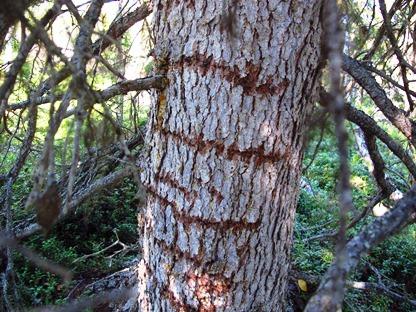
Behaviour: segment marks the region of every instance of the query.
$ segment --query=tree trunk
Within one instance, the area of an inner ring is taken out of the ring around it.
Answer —
[[[287,278],[289,270],[293,223],[299,185],[305,120],[312,106],[319,76],[320,26],[320,0],[279,1],[275,0],[243,1],[226,0],[160,1],[155,2],[155,53],[156,73],[167,73],[168,83],[166,89],[154,95],[147,137],[149,160],[141,177],[149,195],[144,215],[144,228],[143,259],[140,267],[139,304],[142,311],[281,311],[285,309]]]

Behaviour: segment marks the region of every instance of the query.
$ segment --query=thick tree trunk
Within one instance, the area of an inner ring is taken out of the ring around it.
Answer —
[[[144,215],[144,233],[143,258],[140,270],[139,304],[142,311],[283,311],[285,306],[287,280],[290,264],[289,258],[292,240],[292,229],[299,184],[305,119],[312,105],[319,75],[320,26],[319,22],[320,0],[302,0],[292,1],[262,0],[233,1],[229,0],[159,1],[155,3],[156,70],[161,73],[166,72],[169,82],[166,89],[155,94],[147,138],[149,146],[149,160],[141,178],[150,193]]]

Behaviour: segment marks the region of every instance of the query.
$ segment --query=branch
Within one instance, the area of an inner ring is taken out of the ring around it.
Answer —
[[[127,168],[116,171],[114,170],[119,164],[119,160],[125,157],[125,153],[120,147],[120,143],[116,143],[104,148],[98,149],[94,152],[96,156],[88,158],[80,164],[76,184],[77,189],[72,200],[69,204],[68,213],[72,213],[76,208],[79,205],[88,198],[93,196],[102,190],[115,186],[122,182],[123,178],[127,176],[130,171]],[[38,232],[41,228],[38,224],[33,222],[33,218],[21,222],[15,226],[13,231],[18,239],[22,239]],[[126,146],[130,150],[134,149],[143,144],[143,136],[141,131],[126,142]],[[68,175],[64,174],[58,184],[63,188],[67,183]],[[100,173],[106,175],[92,183],[90,182]],[[136,156],[139,161],[136,163],[140,166],[141,155]],[[60,221],[65,218],[63,217],[56,221]],[[108,158],[110,154],[113,158]],[[107,168],[104,172],[103,168]],[[105,173],[112,172],[109,174]]]
[[[72,273],[65,268],[48,260],[43,258],[28,248],[22,245],[19,245],[16,239],[9,237],[5,232],[0,232],[0,248],[5,246],[13,249],[20,253],[28,260],[38,267],[48,272],[61,276],[64,281],[69,281],[72,277]]]
[[[116,237],[116,241],[115,241],[106,247],[96,252],[89,254],[84,255],[74,260],[72,263],[74,263],[85,260],[89,258],[97,256],[106,252],[107,251],[112,249],[117,246],[121,246],[123,248],[121,249],[116,251],[111,255],[106,258],[112,258],[121,253],[122,255],[127,253],[131,251],[138,251],[138,244],[132,245],[131,246],[126,244],[121,241],[118,235],[116,230],[112,231],[115,233]]]
[[[346,236],[348,217],[348,212],[352,210],[353,205],[350,184],[350,174],[348,156],[348,135],[345,125],[345,119],[344,102],[341,78],[342,52],[344,45],[344,34],[341,28],[338,6],[336,0],[326,0],[323,6],[323,28],[325,32],[325,44],[328,54],[330,86],[330,102],[329,109],[333,115],[335,127],[335,133],[337,141],[339,161],[338,185],[339,193],[339,227],[336,244],[336,252],[334,265],[340,269],[345,265],[345,253],[344,248],[347,240]],[[338,275],[333,275],[331,306],[337,309],[341,306],[344,296],[345,279]]]
[[[375,39],[372,45],[372,48],[368,52],[364,58],[368,60],[372,58],[380,45],[383,41],[384,36],[385,32],[385,27],[384,22],[381,27],[379,29],[375,37]],[[396,0],[388,13],[388,18],[392,18],[396,11],[400,9],[400,7],[403,2],[403,0]]]
[[[416,72],[415,68],[410,65],[405,59],[400,49],[396,39],[393,33],[391,22],[387,12],[386,5],[384,0],[379,0],[380,9],[382,14],[387,35],[391,44],[393,48],[394,53],[399,61],[399,65],[400,67],[401,73],[406,95],[409,103],[410,111],[413,111],[414,107],[414,103],[412,98],[409,92],[410,90],[409,85],[409,81],[407,77],[407,68],[411,69],[415,74]]]
[[[156,76],[135,79],[133,80],[124,80],[117,83],[103,90],[99,91],[93,91],[93,99],[92,99],[95,103],[104,102],[115,96],[123,94],[124,95],[132,91],[141,91],[153,89],[160,89],[164,88],[165,83],[164,76],[158,75],[154,75]],[[50,103],[53,101],[58,101],[63,99],[64,94],[60,94],[56,95],[40,96],[32,100],[28,100],[13,104],[9,105],[6,110],[12,111],[28,107],[32,103],[35,105],[40,105]],[[75,95],[70,98],[75,100]],[[68,117],[68,111],[65,116]]]
[[[380,140],[403,162],[411,174],[416,180],[416,166],[411,156],[393,139],[380,127],[377,124],[374,119],[369,116],[362,111],[355,108],[349,103],[345,103],[345,108],[346,118],[350,121],[357,125],[367,134],[376,136]],[[327,92],[322,88],[320,90],[320,104],[325,107],[329,104],[329,96]]]
[[[21,44],[18,54],[13,63],[10,69],[6,75],[6,78],[0,88],[0,118],[2,117],[6,108],[8,99],[11,93],[16,80],[17,76],[25,62],[28,55],[36,41],[38,37],[40,30],[36,30],[30,33],[28,38],[25,42]],[[57,1],[53,6],[42,18],[39,23],[41,27],[45,27],[49,22],[52,19],[58,14],[59,14],[61,5]]]
[[[305,310],[306,312],[325,311],[333,311],[331,304],[331,298],[333,294],[333,276],[339,276],[345,280],[347,276],[357,265],[361,257],[368,253],[371,248],[399,231],[411,222],[416,219],[416,185],[405,195],[405,197],[398,202],[393,209],[367,226],[364,230],[347,243],[345,250],[345,258],[344,265],[341,269],[333,263],[327,271],[321,282],[316,294],[310,299]]]
[[[132,287],[128,288],[124,288],[118,289],[108,292],[104,292],[92,297],[83,298],[79,300],[74,300],[66,304],[59,306],[47,306],[39,308],[34,309],[31,311],[38,312],[49,312],[53,311],[60,312],[75,312],[88,310],[101,305],[108,303],[117,303],[121,301],[123,302],[131,298],[136,298],[138,292],[137,287]]]
[[[411,156],[392,138],[382,128],[378,126],[374,119],[369,116],[362,111],[355,108],[352,105],[348,104],[344,107],[346,107],[346,113],[348,120],[358,125],[362,129],[364,133],[375,136],[387,146],[405,165],[414,178],[416,178],[416,166]]]
[[[9,28],[13,26],[24,13],[28,7],[36,1],[32,0],[28,1],[24,0],[2,0],[2,7],[0,10],[0,51],[3,51],[3,46],[5,38],[9,30]]]
[[[348,74],[352,76],[357,83],[367,92],[377,106],[396,128],[405,135],[408,140],[416,147],[416,125],[412,120],[408,118],[403,110],[396,107],[388,97],[385,92],[366,68],[359,62],[344,54],[343,61],[343,68]]]
[[[86,80],[86,64],[90,58],[91,38],[92,34],[101,12],[104,1],[102,0],[93,0],[90,5],[80,26],[80,30],[75,45],[74,55],[71,60],[76,66],[77,70],[77,73],[73,75],[70,87],[70,95],[76,94],[77,98],[77,102],[75,118],[75,123],[73,141],[72,159],[68,178],[67,191],[65,203],[62,208],[63,213],[66,213],[69,208],[68,205],[72,198],[75,178],[80,155],[80,149],[81,135],[83,123],[86,116],[87,99],[90,97],[90,90]],[[62,119],[67,109],[67,108],[62,110]],[[62,107],[64,102],[62,102],[60,108]],[[60,118],[59,114],[57,117]]]
[[[132,287],[137,286],[137,278],[138,280],[137,271],[139,262],[137,259],[129,263],[127,267],[121,270],[104,277],[100,277],[99,279],[95,279],[92,283],[85,285],[85,280],[82,280],[78,285],[73,288],[65,299],[68,300],[76,298],[85,294],[90,294],[99,295],[105,292],[111,291],[119,288],[123,286],[128,287]]]
[[[379,203],[387,197],[381,192],[379,192],[369,201],[367,205],[360,213],[355,215],[346,228],[349,229],[353,227],[360,221],[367,216],[370,211]],[[318,240],[335,239],[337,235],[337,231],[330,231],[332,232],[327,232],[312,236],[303,240],[305,242],[310,242],[316,240]]]
[[[61,213],[57,221],[58,222],[63,219],[84,201],[90,197],[95,195],[101,191],[112,186],[119,184],[123,179],[131,174],[130,170],[126,169],[121,169],[106,176],[96,181],[91,184],[85,189],[74,195],[68,206],[68,211],[65,213]],[[32,223],[25,226],[21,229],[15,227],[15,236],[20,239],[27,237],[41,230],[41,226],[37,223]]]
[[[394,87],[398,88],[403,91],[406,91],[405,87],[403,86],[394,79],[390,77],[387,73],[383,71],[378,69],[367,63],[362,63],[360,64],[368,70],[376,74],[385,80],[389,83],[393,85]],[[409,94],[413,96],[414,97],[416,97],[416,92],[411,90],[408,90]]]
[[[93,43],[92,46],[93,55],[97,55],[111,45],[115,41],[116,41],[131,27],[135,24],[149,16],[152,11],[152,5],[148,3],[145,3],[135,10],[126,16],[122,17],[114,22],[110,28],[107,33],[108,36],[104,36]],[[42,82],[40,90],[40,96],[42,96],[56,84],[58,84],[71,75],[71,69],[66,66],[54,75],[54,76],[49,78]]]
[[[382,193],[384,195],[387,197],[397,189],[391,184],[391,182],[386,179],[385,172],[385,164],[383,159],[378,149],[376,142],[376,138],[373,134],[369,134],[364,131],[364,138],[371,160],[373,164],[373,168],[372,173],[376,182]]]
[[[163,89],[166,83],[164,77],[165,76],[157,75],[152,77],[140,78],[133,80],[125,80],[117,83],[102,91],[94,92],[94,97],[93,101],[96,103],[103,103],[115,96],[123,94],[125,96],[128,92],[135,91],[141,91],[153,89]],[[65,117],[69,117],[75,113],[75,109],[66,111]]]
[[[126,15],[121,17],[112,23],[110,27],[105,36],[93,43],[92,50],[94,55],[98,55],[115,41],[116,41],[129,29],[135,24],[144,19],[152,13],[153,7],[151,2],[147,2],[138,7],[137,9],[131,12]]]
[[[414,306],[416,306],[416,300],[409,298],[408,294],[402,294],[392,290],[386,286],[385,286],[380,279],[377,283],[373,282],[368,282],[354,281],[346,280],[346,287],[355,289],[363,291],[367,290],[371,290],[384,293],[387,296],[391,298],[396,301],[405,301]],[[319,283],[320,277],[297,271],[292,269],[290,275],[291,282],[296,285],[299,279],[305,280],[308,285],[312,285],[316,287]]]

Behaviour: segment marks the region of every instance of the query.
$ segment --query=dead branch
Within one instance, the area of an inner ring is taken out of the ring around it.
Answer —
[[[399,144],[387,134],[387,132],[377,125],[376,121],[362,111],[355,108],[350,104],[345,103],[345,111],[347,119],[352,122],[358,126],[366,133],[370,135],[374,135],[388,147],[393,153],[397,157],[402,161],[414,178],[416,178],[416,166],[411,156],[404,150],[400,144]],[[329,105],[329,99],[328,95],[322,87],[320,93],[320,101],[321,105],[325,106]]]
[[[369,95],[377,106],[394,126],[403,133],[412,145],[416,147],[416,126],[415,122],[408,118],[405,111],[396,107],[388,97],[385,92],[368,70],[357,61],[346,55],[343,55],[343,68]]]
[[[10,95],[18,74],[20,71],[29,53],[36,41],[39,35],[39,29],[32,32],[25,42],[21,45],[17,56],[13,62],[11,67],[7,74],[6,73],[6,78],[0,88],[0,117],[2,117],[6,108],[8,99]],[[42,18],[39,23],[41,27],[45,27],[49,22],[52,19],[60,12],[61,5],[58,0],[53,6]]]
[[[384,0],[379,0],[380,10],[382,14],[385,28],[387,36],[393,48],[394,53],[399,61],[399,65],[401,72],[404,87],[405,91],[409,104],[409,110],[413,112],[414,106],[414,102],[410,93],[409,81],[407,75],[407,69],[409,69],[415,73],[416,73],[416,69],[406,61],[400,49],[396,38],[393,33],[391,22],[387,12],[386,5]]]
[[[359,234],[349,241],[345,247],[345,257],[344,266],[341,268],[334,263],[330,266],[322,280],[316,294],[310,299],[305,310],[306,312],[317,311],[332,311],[331,306],[333,291],[333,276],[338,275],[345,281],[347,276],[357,265],[362,256],[369,252],[371,248],[399,231],[408,224],[416,219],[416,185],[399,201],[398,201],[394,208],[381,217],[378,218],[359,233]]]
[[[128,93],[128,92],[137,91],[135,92],[153,89],[162,89],[164,86],[164,77],[159,75],[154,75],[156,76],[135,79],[133,80],[124,80],[117,83],[103,90],[99,91],[93,91],[93,102],[96,103],[104,102],[118,95],[124,95]],[[7,107],[7,110],[14,111],[14,110],[23,109],[27,107],[32,103],[35,105],[40,105],[50,103],[54,100],[57,101],[62,100],[65,94],[58,94],[53,96],[48,95],[48,96],[37,97],[33,100],[28,100],[17,103],[12,104]],[[76,111],[72,110],[68,110],[65,115],[67,117],[71,115]],[[75,99],[74,95],[71,99]]]
[[[47,306],[39,308],[34,309],[31,311],[44,312],[58,311],[61,312],[75,312],[82,311],[103,305],[103,304],[114,303],[127,300],[130,298],[135,298],[137,291],[137,287],[132,287],[130,288],[124,288],[118,289],[108,292],[103,292],[96,296],[89,298],[85,298],[73,301],[61,306]]]
[[[122,242],[120,239],[116,230],[113,231],[116,236],[116,240],[108,246],[96,252],[90,254],[84,255],[74,260],[73,263],[74,263],[85,260],[92,257],[95,257],[115,248],[116,247],[120,246],[123,248],[116,251],[111,255],[107,257],[107,258],[111,259],[119,254],[125,254],[131,251],[138,251],[138,244],[132,245],[128,245]]]
[[[82,202],[103,190],[113,187],[117,185],[123,181],[123,179],[132,173],[126,169],[122,169],[102,178],[96,181],[89,185],[86,189],[82,190],[78,193],[75,193],[72,199],[68,205],[68,210],[64,212],[62,211],[58,218],[57,222],[63,220],[67,215],[75,210]],[[15,234],[18,239],[22,239],[31,235],[41,230],[41,228],[38,223],[31,223],[27,225],[21,224],[15,227]]]
[[[97,55],[103,51],[107,48],[115,41],[121,38],[124,33],[134,25],[140,21],[146,18],[151,13],[152,9],[152,5],[149,3],[145,3],[138,8],[134,11],[127,15],[118,19],[110,27],[107,33],[109,37],[102,37],[96,41],[92,44],[92,48],[93,55]],[[52,89],[55,85],[60,83],[71,75],[71,70],[66,66],[55,74],[54,76],[49,78],[45,80],[41,83],[41,87],[39,91],[39,96],[43,96],[46,92]],[[112,38],[113,40],[108,39]]]

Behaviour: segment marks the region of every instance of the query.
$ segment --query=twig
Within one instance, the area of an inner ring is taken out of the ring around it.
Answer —
[[[74,260],[73,263],[74,263],[85,260],[89,258],[97,256],[104,253],[109,250],[119,245],[123,248],[121,249],[116,251],[116,252],[106,258],[112,259],[110,258],[112,258],[120,253],[124,254],[130,251],[135,250],[139,247],[137,245],[133,246],[130,246],[123,243],[119,238],[118,234],[116,230],[113,231],[116,236],[116,241],[113,242],[113,243],[106,247],[96,252],[90,254],[84,255]]]

